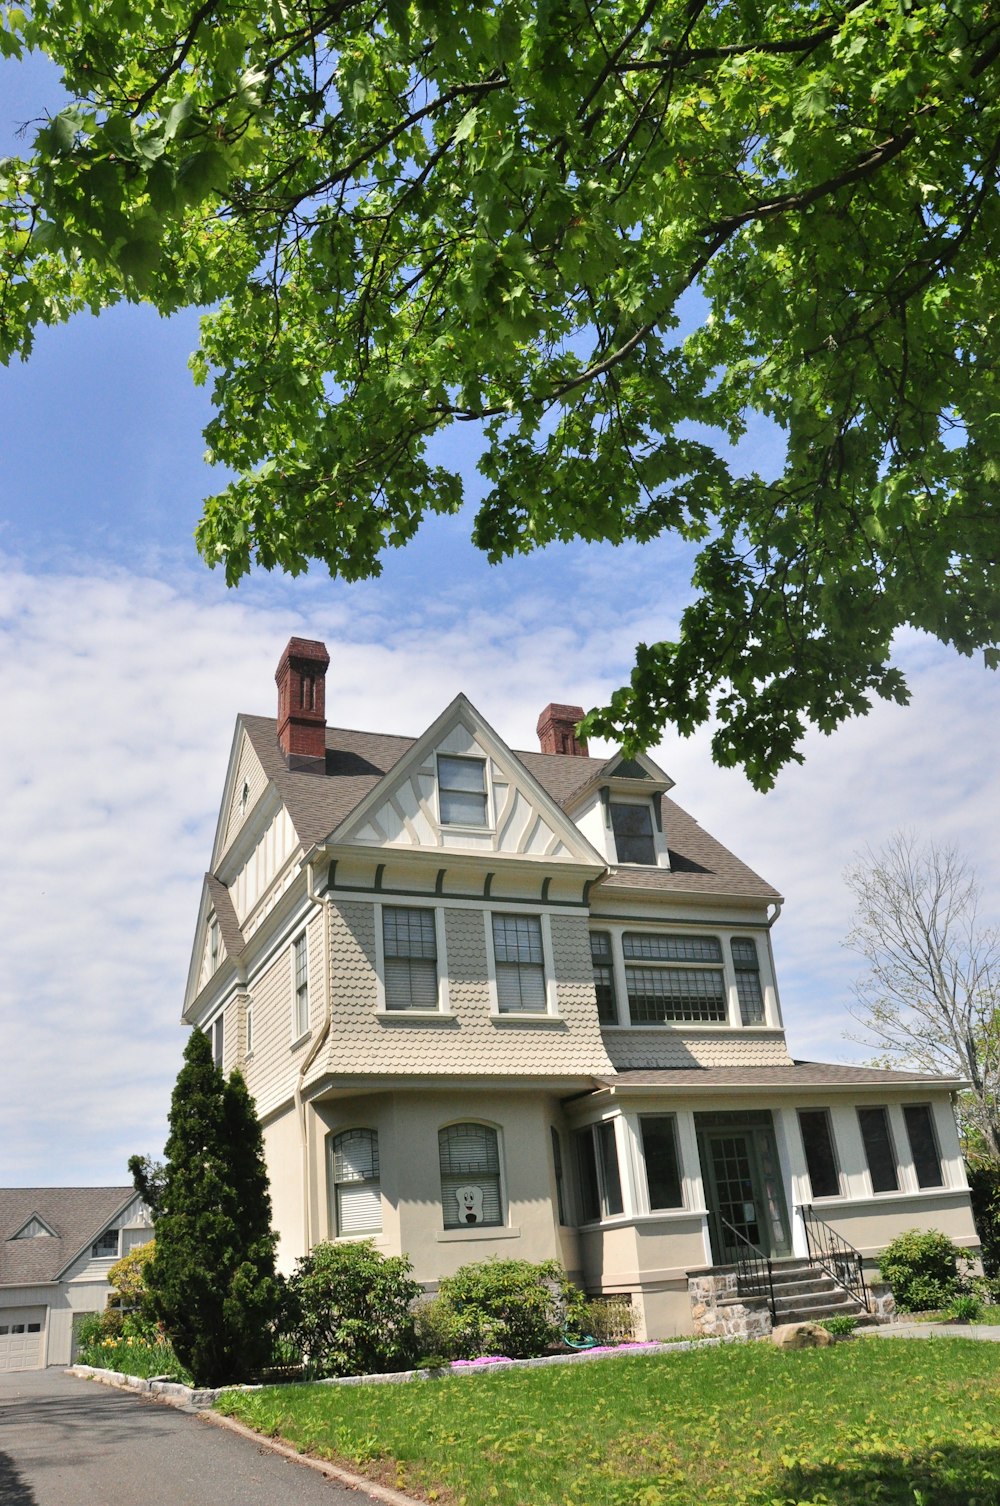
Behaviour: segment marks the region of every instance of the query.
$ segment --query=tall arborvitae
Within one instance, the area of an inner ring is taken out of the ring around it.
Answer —
[[[275,1238],[270,1228],[270,1202],[260,1129],[247,1088],[238,1073],[227,1083],[215,1065],[207,1036],[195,1029],[189,1039],[171,1101],[165,1170],[156,1225],[156,1254],[147,1271],[147,1283],[155,1309],[181,1362],[189,1368],[197,1384],[212,1386],[245,1379],[267,1361],[270,1347],[270,1327],[280,1295],[274,1269]]]

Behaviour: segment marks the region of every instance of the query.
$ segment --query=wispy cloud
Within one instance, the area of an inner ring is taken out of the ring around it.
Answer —
[[[231,597],[211,575],[174,570],[168,579],[95,567],[39,574],[8,559],[0,587],[0,837],[7,860],[0,871],[4,969],[0,998],[0,1057],[6,1072],[0,1103],[0,1183],[119,1181],[129,1152],[162,1150],[166,1108],[184,1040],[178,1021],[202,873],[208,860],[235,714],[273,711],[275,660],[291,632],[325,638],[332,653],[327,710],[332,723],[417,734],[461,688],[514,747],[533,747],[536,715],[550,699],[598,702],[626,676],[636,638],[664,631],[662,598],[680,600],[681,578],[661,554],[569,551],[554,570],[544,558],[498,574],[476,564],[429,590],[418,561],[403,560],[380,584],[347,590],[313,575],[303,582],[262,581]],[[847,1054],[842,1009],[856,965],[839,947],[849,914],[841,870],[866,841],[876,845],[898,824],[958,841],[978,864],[996,909],[1000,875],[987,834],[998,800],[996,691],[988,673],[913,636],[900,650],[916,691],[909,710],[883,707],[831,739],[810,738],[805,768],[788,771],[767,798],[752,793],[741,775],[712,768],[705,738],[670,742],[656,754],[677,781],[679,802],[789,897],[775,936],[792,1047],[803,1055]]]

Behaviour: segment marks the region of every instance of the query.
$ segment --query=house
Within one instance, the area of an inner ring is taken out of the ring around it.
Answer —
[[[71,1363],[77,1321],[82,1314],[103,1312],[109,1295],[108,1271],[120,1257],[153,1237],[150,1215],[132,1187],[0,1188],[0,1373]]]
[[[282,1267],[322,1240],[370,1236],[384,1252],[406,1252],[427,1288],[463,1264],[492,1257],[557,1258],[593,1294],[628,1294],[642,1333],[659,1336],[692,1330],[691,1278],[753,1251],[780,1264],[838,1240],[868,1265],[892,1236],[915,1225],[942,1228],[963,1247],[977,1247],[950,1097],[961,1083],[928,1075],[793,1061],[786,1046],[770,938],[782,897],[674,803],[671,778],[648,756],[592,758],[574,732],[581,708],[552,703],[539,718],[540,751],[514,752],[461,694],[416,738],[326,726],[324,644],[293,637],[277,665],[278,717],[238,717],[212,858],[203,888],[183,1017],[209,1034],[222,1069],[242,1069],[262,1122]]]

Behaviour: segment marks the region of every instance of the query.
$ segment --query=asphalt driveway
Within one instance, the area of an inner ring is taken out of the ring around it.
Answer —
[[[0,1375],[0,1503],[4,1506],[377,1506],[370,1496],[346,1487],[191,1413],[130,1393],[70,1377],[59,1369]]]

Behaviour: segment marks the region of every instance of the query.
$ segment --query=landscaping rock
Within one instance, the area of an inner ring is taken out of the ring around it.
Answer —
[[[780,1325],[774,1328],[771,1335],[772,1342],[779,1348],[795,1350],[811,1347],[824,1347],[833,1343],[833,1336],[825,1329],[814,1323],[808,1322],[799,1322]]]

